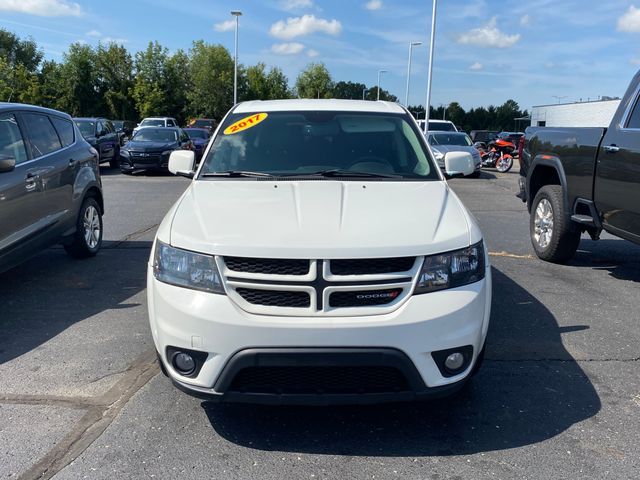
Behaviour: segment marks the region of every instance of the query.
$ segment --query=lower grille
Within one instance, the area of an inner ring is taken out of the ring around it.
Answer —
[[[401,392],[410,390],[408,380],[401,371],[394,367],[384,366],[298,366],[286,367],[250,367],[242,369],[234,378],[228,390],[247,393],[294,394],[356,394]]]
[[[359,291],[351,291],[335,292],[330,295],[329,300],[329,305],[335,308],[358,307],[384,305],[391,303],[402,293],[403,288],[396,288],[394,289]]]
[[[243,299],[249,303],[256,305],[296,308],[310,308],[310,297],[307,292],[293,291],[283,291],[241,288],[237,288],[236,291]]]
[[[135,164],[156,164],[160,161],[160,157],[159,155],[155,155],[143,156],[135,154],[131,154],[131,158]]]

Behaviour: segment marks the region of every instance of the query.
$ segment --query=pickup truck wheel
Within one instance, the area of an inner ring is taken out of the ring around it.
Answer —
[[[99,205],[94,198],[89,197],[84,200],[79,212],[76,227],[76,231],[73,237],[72,243],[64,246],[67,253],[74,258],[87,258],[96,255],[101,247],[103,227],[102,216]]]
[[[538,257],[543,260],[555,263],[565,263],[573,257],[579,245],[581,234],[580,230],[573,225],[564,208],[562,187],[558,185],[546,185],[539,190],[533,201],[530,219],[530,233],[533,247]]]

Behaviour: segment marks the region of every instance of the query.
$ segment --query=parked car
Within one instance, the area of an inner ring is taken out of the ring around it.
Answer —
[[[534,250],[540,259],[561,263],[570,260],[577,250],[582,232],[586,232],[596,241],[603,230],[640,245],[640,71],[633,79],[608,128],[577,128],[527,127],[524,149],[521,156],[520,198],[525,201],[530,212],[530,234]]]
[[[172,117],[149,117],[143,119],[137,126],[133,131],[134,134],[139,128],[146,127],[178,127],[177,121]]]
[[[456,126],[450,121],[440,120],[435,120],[429,119],[429,126],[428,131],[446,131],[457,132],[458,130]],[[425,120],[417,120],[421,130],[424,131]]]
[[[217,122],[213,119],[202,118],[198,118],[193,120],[188,124],[188,128],[206,128],[209,132],[211,134],[214,132],[217,125]]]
[[[471,154],[473,158],[474,171],[469,175],[476,178],[480,176],[481,170],[481,159],[479,151],[473,145],[468,135],[463,132],[434,132],[428,134],[428,142],[436,160],[442,171],[445,171],[445,157],[446,153],[455,151],[460,152],[466,152]]]
[[[175,127],[143,127],[136,132],[132,138],[120,151],[120,168],[123,173],[130,173],[139,170],[166,170],[168,165],[169,157],[173,151],[182,149],[193,150],[194,146],[188,135],[182,129]]]
[[[490,130],[472,130],[470,133],[470,137],[473,143],[480,143],[484,144],[484,148],[486,148],[489,142],[495,140],[498,136],[499,132]]]
[[[135,127],[135,123],[133,121],[121,120],[113,120],[112,123],[120,139],[120,146],[124,145],[131,137],[133,133]]]
[[[66,251],[73,257],[80,258],[95,255],[101,247],[102,237],[102,218],[104,207],[97,151],[85,141],[69,115],[53,110],[20,104],[0,103],[0,272],[8,270],[43,249],[62,242]]]
[[[148,268],[148,303],[151,329],[163,370],[180,389],[204,398],[267,403],[363,403],[415,399],[448,394],[462,387],[480,366],[490,314],[491,284],[489,260],[478,224],[446,183],[410,113],[396,103],[343,100],[279,100],[247,102],[234,106],[217,131],[196,174],[194,151],[174,151],[169,159],[170,172],[194,179],[160,224]],[[470,153],[448,152],[444,162],[449,175],[472,174],[474,168]]]
[[[85,140],[98,151],[100,163],[109,162],[110,166],[114,168],[118,166],[118,162],[120,147],[120,138],[110,120],[104,118],[96,117],[94,118],[75,118],[73,119]]]
[[[211,135],[209,130],[205,128],[185,128],[184,130],[192,141],[194,146],[196,157],[196,161],[199,162],[202,157],[204,151],[209,142]]]

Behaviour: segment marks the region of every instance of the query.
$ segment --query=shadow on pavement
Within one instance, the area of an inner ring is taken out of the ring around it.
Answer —
[[[577,423],[594,416],[600,409],[600,399],[588,378],[562,345],[561,332],[555,319],[546,307],[519,285],[494,268],[494,303],[485,364],[479,374],[461,394],[447,399],[426,403],[337,408],[275,407],[202,403],[203,408],[216,432],[226,439],[242,446],[262,450],[333,455],[374,456],[411,456],[456,455],[506,449],[533,444],[553,437]]]
[[[146,288],[146,266],[152,242],[142,241],[121,242],[116,249],[107,246],[95,257],[83,260],[75,260],[69,257],[62,248],[56,247],[46,250],[20,265],[0,275],[0,364],[7,362],[36,348],[74,324],[106,310],[131,308],[139,305],[122,303]]]
[[[634,244],[628,241],[620,239],[603,239],[595,241],[583,239],[580,244],[579,249],[575,257],[571,263],[572,266],[592,268],[596,270],[607,270],[611,276],[617,279],[638,282],[640,282],[640,246]]]

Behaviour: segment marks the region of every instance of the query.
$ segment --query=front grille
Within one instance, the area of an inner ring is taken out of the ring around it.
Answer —
[[[247,393],[284,394],[349,394],[390,393],[401,392],[410,390],[409,383],[403,373],[395,367],[381,366],[289,366],[285,367],[248,367],[241,370],[234,378],[228,391]]]
[[[402,288],[394,288],[394,289],[359,291],[343,291],[330,293],[329,301],[329,305],[334,308],[358,307],[384,305],[391,303],[402,293]]]
[[[141,153],[131,152],[130,156],[134,163],[139,164],[154,164],[158,163],[160,159],[160,155],[158,154],[141,155]]]
[[[342,259],[330,261],[330,269],[332,274],[337,275],[363,275],[384,274],[409,271],[413,268],[415,261],[415,257],[398,257],[395,258],[359,259]]]
[[[310,264],[308,260],[279,259],[246,258],[244,257],[224,257],[224,261],[228,269],[238,272],[258,274],[283,275],[302,276],[308,273]]]
[[[296,308],[310,308],[310,297],[307,292],[295,291],[284,291],[268,290],[244,288],[237,288],[236,291],[244,300],[251,304],[257,305]]]

